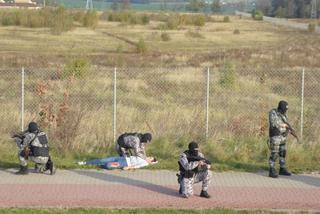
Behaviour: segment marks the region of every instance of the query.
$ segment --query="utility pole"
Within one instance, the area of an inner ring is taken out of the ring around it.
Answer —
[[[311,19],[316,19],[317,17],[317,0],[312,0],[311,11]]]
[[[87,0],[86,5],[86,10],[92,10],[93,8],[93,4],[92,0]]]

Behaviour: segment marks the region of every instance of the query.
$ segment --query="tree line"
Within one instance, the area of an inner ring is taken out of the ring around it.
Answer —
[[[312,7],[312,0],[256,0],[256,8],[261,11],[268,16],[286,18],[309,18],[311,17]],[[316,5],[315,11],[316,13],[316,17],[319,17],[320,11],[320,1],[318,1]],[[254,2],[253,0],[252,3]]]

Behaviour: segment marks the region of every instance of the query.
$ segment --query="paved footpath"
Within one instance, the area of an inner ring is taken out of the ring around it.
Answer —
[[[26,176],[13,175],[14,169],[0,170],[0,207],[143,207],[156,208],[160,207],[171,208],[214,208],[219,207],[245,209],[267,209],[320,211],[320,175],[294,175],[290,177],[281,177],[277,179],[268,178],[266,172],[258,173],[241,173],[237,172],[213,173],[213,177],[209,192],[213,198],[207,199],[199,197],[201,185],[195,185],[195,195],[188,199],[181,198],[178,193],[178,186],[175,172],[163,170],[159,171],[141,170],[132,171],[82,170],[58,170],[56,175],[52,176],[48,175],[31,173]]]

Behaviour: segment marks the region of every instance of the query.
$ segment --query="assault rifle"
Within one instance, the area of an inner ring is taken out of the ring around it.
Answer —
[[[299,142],[299,138],[297,134],[296,133],[295,129],[293,129],[291,125],[289,123],[285,122],[285,123],[288,127],[287,128],[287,134],[288,132],[294,137],[295,137],[298,142]]]
[[[12,138],[19,138],[23,140],[25,136],[23,135],[27,132],[25,131],[23,132],[17,132],[13,134],[12,133]]]
[[[12,138],[20,138],[22,140],[21,143],[22,143],[24,139],[25,137],[25,133],[28,131],[24,131],[22,132],[17,132],[13,134],[12,133]],[[31,154],[31,150],[29,146],[26,146],[22,152],[22,157],[23,155],[25,159],[28,159],[29,155]]]
[[[197,156],[187,155],[188,162],[189,161],[202,161],[206,163],[207,165],[211,165],[211,161],[208,160],[204,158]]]

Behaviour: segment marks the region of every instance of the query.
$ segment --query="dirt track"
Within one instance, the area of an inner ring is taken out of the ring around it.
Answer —
[[[214,173],[212,183],[209,192],[213,197],[209,199],[199,198],[200,185],[195,185],[195,195],[188,199],[181,198],[177,192],[178,186],[176,179],[175,172],[167,171],[154,171],[144,170],[127,172],[127,171],[68,170],[59,170],[55,176],[43,175],[32,173],[26,176],[13,175],[14,169],[0,170],[0,207],[129,207],[204,208],[227,207],[225,208],[258,209],[305,210],[320,211],[320,175],[298,175],[273,179],[266,177],[266,173]]]

